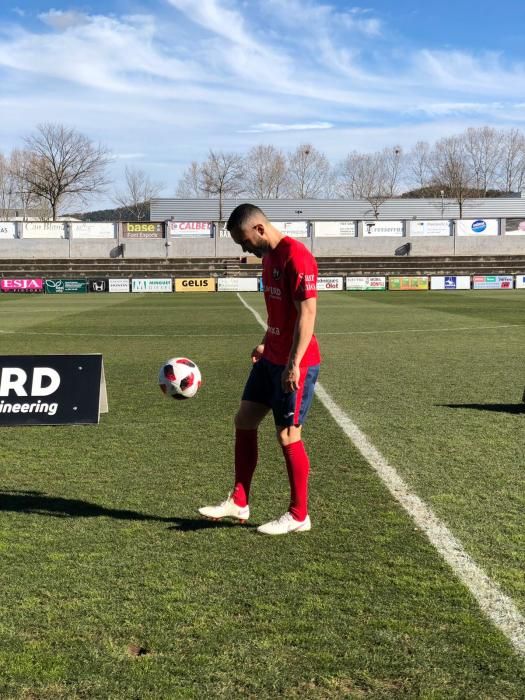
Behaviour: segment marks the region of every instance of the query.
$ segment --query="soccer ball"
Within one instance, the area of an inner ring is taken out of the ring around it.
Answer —
[[[162,366],[159,372],[159,384],[160,388],[166,397],[171,397],[175,399],[186,399],[194,397],[201,385],[201,374],[199,369],[195,363],[187,358],[178,357],[167,360]]]

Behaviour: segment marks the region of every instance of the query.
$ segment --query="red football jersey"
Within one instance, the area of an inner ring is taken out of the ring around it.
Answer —
[[[294,301],[302,301],[312,297],[317,297],[317,282],[318,270],[315,258],[302,243],[286,235],[273,250],[263,256],[263,282],[265,301],[268,313],[267,324],[268,325],[263,356],[272,363],[283,365],[287,364],[292,344],[297,314]],[[314,335],[301,361],[301,366],[312,366],[320,363],[320,354],[317,339]]]

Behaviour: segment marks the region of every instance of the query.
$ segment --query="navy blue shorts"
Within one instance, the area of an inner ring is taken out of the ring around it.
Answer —
[[[242,400],[251,401],[265,405],[272,409],[276,426],[288,427],[293,425],[298,427],[304,423],[313,399],[315,383],[319,373],[319,365],[308,367],[301,367],[300,374],[299,389],[291,393],[284,393],[281,384],[281,378],[285,365],[276,365],[263,358],[256,362],[253,366],[244,389]]]

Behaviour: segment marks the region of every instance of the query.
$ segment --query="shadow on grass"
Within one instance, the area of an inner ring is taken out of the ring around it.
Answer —
[[[236,524],[231,522],[213,522],[196,518],[166,517],[150,515],[131,510],[109,508],[90,502],[78,499],[72,499],[49,495],[38,491],[28,491],[11,490],[7,491],[0,491],[0,512],[14,512],[60,518],[83,517],[107,517],[119,520],[164,522],[170,524],[169,530],[192,531],[217,527],[232,526]]]
[[[452,408],[472,409],[482,411],[487,411],[500,412],[512,414],[525,414],[525,403],[521,402],[516,404],[481,403],[465,404],[437,404],[438,406]]]
[[[11,490],[9,491],[0,491],[0,511],[7,511],[49,516],[54,517],[109,517],[122,520],[155,521],[162,521],[171,522],[175,519],[158,517],[130,510],[107,508],[94,503],[78,499],[72,499],[49,495],[38,491],[25,491]]]
[[[183,532],[211,529],[234,527],[240,527],[250,529],[257,527],[253,524],[241,524],[233,520],[227,520],[213,521],[202,518],[203,519],[179,518],[173,518],[170,520],[173,524],[167,529]]]

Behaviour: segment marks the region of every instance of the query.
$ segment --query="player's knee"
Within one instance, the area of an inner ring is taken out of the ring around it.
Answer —
[[[236,414],[234,418],[234,425],[236,429],[246,429],[245,424],[246,422],[244,417],[243,416],[241,411],[239,410]]]
[[[254,417],[249,415],[241,409],[236,413],[234,420],[234,424],[236,429],[243,430],[252,430],[258,428],[259,421],[255,420]]]
[[[281,447],[285,447],[301,440],[301,426],[296,426],[282,427],[278,426],[276,431],[277,439]]]

